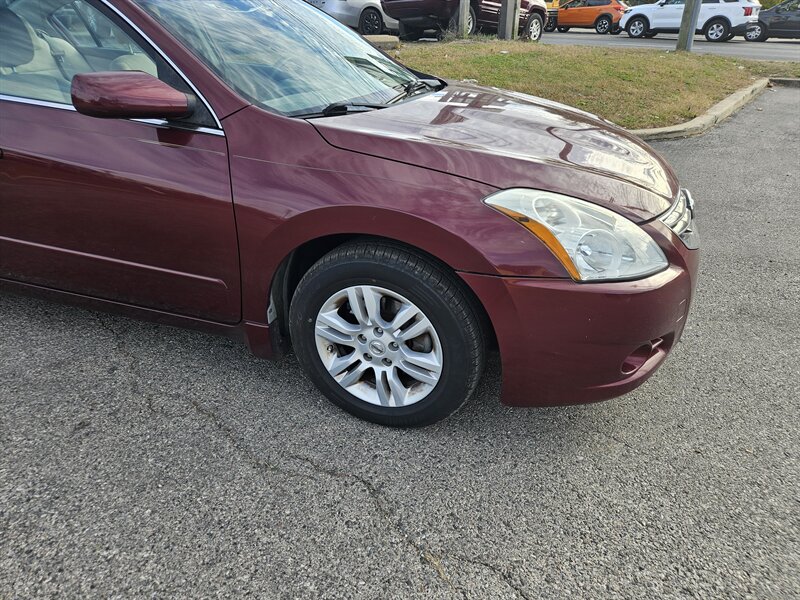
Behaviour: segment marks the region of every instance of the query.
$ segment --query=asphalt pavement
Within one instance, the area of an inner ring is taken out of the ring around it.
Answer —
[[[800,61],[800,40],[780,39],[770,39],[765,42],[748,42],[742,37],[737,37],[727,42],[715,43],[706,41],[703,36],[695,36],[692,52],[767,61]],[[678,36],[674,34],[661,34],[651,39],[630,39],[625,32],[618,35],[600,35],[589,29],[573,29],[566,33],[551,32],[542,35],[542,43],[548,44],[600,46],[618,48],[649,48],[665,50],[675,50]]]
[[[622,398],[594,405],[549,409],[511,409],[498,404],[499,368],[495,358],[476,398],[452,419],[422,430],[390,430],[358,421],[332,406],[309,383],[291,357],[275,364],[253,358],[243,346],[229,340],[12,295],[0,294],[0,598],[204,598],[570,598],[736,598],[800,598],[800,437],[800,302],[799,89],[772,89],[719,127],[699,138],[657,144],[697,198],[703,239],[703,265],[697,297],[684,338],[664,367],[646,385]]]

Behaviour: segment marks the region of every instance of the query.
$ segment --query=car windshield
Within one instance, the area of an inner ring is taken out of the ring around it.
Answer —
[[[302,0],[134,0],[182,42],[225,82],[256,105],[291,117],[315,113],[335,103],[381,104],[397,98],[399,93],[417,78],[408,70],[376,50],[353,31]]]

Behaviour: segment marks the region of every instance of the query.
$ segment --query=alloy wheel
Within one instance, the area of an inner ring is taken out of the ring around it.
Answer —
[[[383,23],[380,15],[375,9],[367,9],[361,17],[361,29],[363,35],[377,35],[381,33],[383,29]]]
[[[714,23],[709,26],[708,31],[708,35],[709,39],[714,40],[718,40],[722,38],[725,33],[725,27],[720,23]]]
[[[541,21],[537,18],[532,18],[529,25],[528,38],[532,41],[537,41],[541,37],[542,31],[542,26]]]
[[[346,288],[334,293],[319,310],[315,325],[315,336],[317,352],[326,370],[339,385],[355,397],[371,404],[389,407],[407,406],[421,401],[433,391],[441,376],[443,360],[441,343],[436,330],[426,315],[412,302],[400,294],[377,286],[361,285]]]
[[[749,41],[757,41],[760,37],[762,33],[762,29],[760,25],[756,25],[745,33],[745,38]]]
[[[630,24],[629,28],[629,32],[632,37],[636,37],[641,36],[644,32],[644,24],[641,20],[636,20]]]

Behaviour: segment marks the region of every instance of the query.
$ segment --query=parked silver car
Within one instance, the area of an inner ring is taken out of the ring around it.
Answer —
[[[310,4],[332,16],[346,25],[355,29],[363,35],[377,35],[387,31],[396,32],[399,28],[398,22],[385,14],[381,7],[380,0],[307,0]]]

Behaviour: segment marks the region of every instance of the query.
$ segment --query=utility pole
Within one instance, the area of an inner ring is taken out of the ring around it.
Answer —
[[[499,16],[498,31],[499,39],[512,40],[517,38],[520,10],[520,0],[501,0],[501,4]]]
[[[700,11],[701,7],[701,0],[686,0],[683,13],[680,27],[679,36],[676,48],[677,51],[691,51]]]
[[[460,0],[458,18],[458,36],[462,38],[467,37],[468,33],[467,21],[469,16],[470,0]]]

